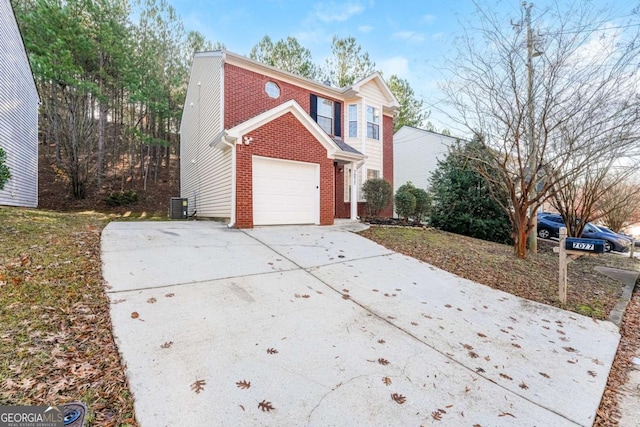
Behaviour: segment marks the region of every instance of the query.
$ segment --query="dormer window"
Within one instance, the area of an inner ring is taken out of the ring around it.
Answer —
[[[328,135],[335,136],[341,136],[341,103],[317,96],[312,94],[310,97],[310,112],[311,116]]]

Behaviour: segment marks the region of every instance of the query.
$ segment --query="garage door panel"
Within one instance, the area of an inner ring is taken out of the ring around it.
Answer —
[[[319,165],[311,163],[297,162],[255,156],[253,160],[253,207],[254,225],[301,224],[317,224],[319,220]]]

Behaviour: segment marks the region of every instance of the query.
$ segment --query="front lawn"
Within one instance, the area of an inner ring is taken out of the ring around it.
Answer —
[[[39,210],[0,208],[0,355],[0,405],[58,405],[80,400],[88,406],[87,426],[135,426],[133,399],[129,392],[124,372],[112,335],[108,301],[102,281],[100,254],[100,232],[109,220],[106,216],[94,213],[62,213]]]

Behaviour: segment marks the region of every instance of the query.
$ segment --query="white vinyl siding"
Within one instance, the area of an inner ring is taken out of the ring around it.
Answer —
[[[360,137],[348,142],[367,156],[365,163],[358,171],[357,184],[360,189],[367,178],[367,170],[375,170],[379,171],[380,177],[384,177],[383,162],[383,153],[382,148],[384,131],[383,126],[383,106],[388,103],[382,90],[375,81],[371,81],[360,87],[360,94],[362,97],[359,102],[359,132]],[[368,138],[367,131],[367,107],[371,106],[378,111],[378,139],[374,139]],[[365,201],[360,190],[358,197],[359,201]]]
[[[0,0],[0,116],[0,145],[6,153],[6,165],[10,169],[11,177],[0,192],[0,205],[36,207],[38,203],[38,96],[28,60],[9,0]]]
[[[196,209],[198,217],[231,218],[232,182],[232,169],[231,150],[221,150],[209,146],[222,129],[223,94],[222,90],[223,74],[221,56],[211,56],[196,56],[193,62],[181,126],[181,197],[189,198],[189,215],[193,214]]]
[[[438,160],[443,160],[447,156],[449,147],[455,143],[456,138],[412,127],[404,126],[394,134],[394,193],[401,186],[410,180],[416,187],[428,190],[430,186],[430,179],[432,172],[436,170]]]

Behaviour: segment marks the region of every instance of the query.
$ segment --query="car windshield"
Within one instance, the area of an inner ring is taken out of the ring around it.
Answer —
[[[590,223],[588,223],[585,228],[586,229],[588,230],[590,226],[592,228],[594,232],[603,232],[603,230],[594,224]]]

